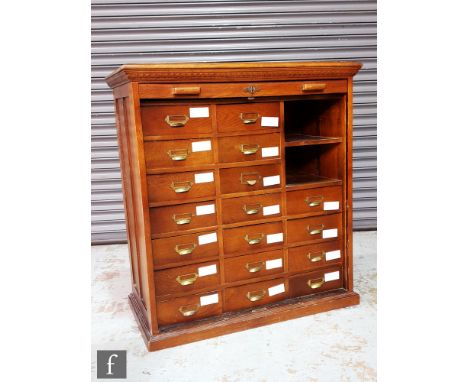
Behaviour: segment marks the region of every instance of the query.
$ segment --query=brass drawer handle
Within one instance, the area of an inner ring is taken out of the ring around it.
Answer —
[[[322,252],[318,254],[316,253],[309,252],[307,255],[307,257],[312,263],[322,261],[323,257],[325,254],[325,252]]]
[[[188,121],[189,121],[189,117],[185,115],[167,115],[165,118],[165,122],[171,127],[181,127],[185,126]]]
[[[260,147],[258,144],[241,144],[240,147],[240,151],[245,155],[252,155],[256,153],[257,153]]]
[[[172,150],[169,150],[167,153],[172,160],[175,161],[181,161],[186,160],[189,155],[189,153],[188,149],[176,149]]]
[[[197,313],[200,308],[200,306],[199,304],[195,304],[193,305],[183,306],[179,307],[179,311],[184,317],[188,317],[193,315]]]
[[[312,91],[322,91],[326,88],[326,84],[324,83],[314,83],[310,84],[303,84],[302,86],[302,90],[303,92]]]
[[[191,181],[186,181],[184,182],[172,182],[170,187],[172,188],[174,192],[179,193],[183,193],[188,192],[191,188],[193,184]]]
[[[315,207],[321,205],[323,201],[323,196],[312,196],[306,198],[305,201],[309,207]]]
[[[240,180],[241,184],[246,184],[252,186],[256,184],[258,180],[260,180],[261,177],[259,173],[255,172],[250,172],[246,173],[241,173]]]
[[[307,226],[306,229],[308,231],[309,235],[315,235],[319,234],[323,231],[324,227],[323,223],[321,226],[320,224],[320,228],[310,228],[310,225]]]
[[[251,263],[247,263],[245,266],[245,267],[249,273],[255,273],[261,271],[265,264],[265,262],[261,261],[263,262]]]
[[[200,94],[201,90],[200,87],[176,87],[172,89],[172,94],[177,95],[196,95]]]
[[[248,292],[246,295],[247,299],[248,299],[252,302],[258,301],[262,299],[266,295],[266,291],[264,290],[259,290],[261,291]]]
[[[256,204],[249,205],[245,204],[243,207],[244,212],[248,215],[252,215],[256,214],[261,210],[262,206],[262,205],[258,203]]]
[[[240,118],[243,122],[245,124],[251,124],[255,123],[258,119],[259,118],[259,114],[255,112],[247,112],[245,113],[240,113]]]
[[[176,277],[176,281],[181,285],[184,286],[194,284],[198,277],[198,274],[196,273],[191,273],[193,274],[180,275]]]
[[[261,243],[261,242],[264,238],[264,234],[262,233],[261,233],[251,237],[247,234],[244,236],[244,240],[250,245],[253,245]]]
[[[172,218],[177,225],[182,225],[189,224],[191,221],[193,215],[190,213],[183,213],[183,214],[176,215],[178,214],[173,214]]]
[[[191,244],[179,244],[175,246],[175,250],[178,254],[182,256],[190,254],[194,251],[197,246],[196,242]]]
[[[324,278],[319,278],[321,279],[311,279],[307,281],[307,285],[312,289],[316,289],[321,287],[325,282]]]

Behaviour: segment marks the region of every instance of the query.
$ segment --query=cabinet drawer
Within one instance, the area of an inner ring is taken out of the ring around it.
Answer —
[[[220,174],[221,192],[224,194],[254,191],[268,189],[280,188],[283,181],[281,178],[281,165],[261,165],[259,166],[240,167],[238,168],[220,169]]]
[[[175,135],[191,136],[201,133],[212,133],[212,123],[210,106],[206,105],[157,105],[147,104],[140,107],[143,132],[144,135],[156,135],[154,136]],[[205,117],[192,117],[196,115],[209,115]]]
[[[148,194],[149,202],[180,201],[201,197],[215,197],[215,192],[214,171],[201,171],[197,172],[172,173],[159,175],[147,175]]]
[[[221,137],[218,139],[220,148],[219,159],[220,163],[239,162],[243,162],[268,159],[278,159],[280,156],[280,134],[275,133],[273,134],[245,135],[231,137]]]
[[[203,259],[219,255],[219,247],[216,232],[204,232],[202,233],[192,234],[152,240],[152,253],[154,264],[159,266],[186,261],[198,260],[203,261]],[[208,243],[204,244],[207,237],[211,238]]]
[[[290,191],[286,193],[287,201],[287,207],[288,215],[311,213],[325,213],[342,211],[342,187],[337,186],[335,187],[326,187],[294,191]]]
[[[284,272],[284,257],[282,249],[277,251],[265,252],[257,254],[247,255],[231,258],[225,260],[225,282],[232,282],[251,279],[259,277],[277,274]]]
[[[155,287],[156,295],[159,296],[176,293],[190,292],[210,287],[217,288],[220,282],[219,273],[219,262],[208,262],[206,263],[190,265],[155,272]]]
[[[236,254],[252,252],[263,249],[267,250],[268,249],[282,246],[284,238],[283,231],[283,226],[282,222],[277,222],[227,229],[223,230],[223,238],[224,254]]]
[[[273,217],[277,217],[281,216],[281,194],[279,193],[272,194],[258,195],[235,198],[223,199],[222,202],[222,215],[223,223],[226,224],[251,221]]]
[[[181,168],[191,166],[210,164],[214,164],[214,159],[212,147],[212,140],[193,140],[148,141],[144,143],[146,166],[147,169],[167,168]]]
[[[211,316],[222,314],[222,300],[221,293],[217,291],[207,293],[198,295],[196,295],[183,297],[157,302],[156,306],[158,321],[158,325],[166,325],[195,320]]]
[[[278,279],[244,285],[243,286],[228,288],[225,291],[225,311],[231,311],[253,307],[283,300],[289,297],[289,289],[287,280],[281,278]]]
[[[338,289],[343,287],[343,273],[340,266],[334,266],[323,270],[319,270],[305,275],[291,277],[289,280],[291,297],[295,297],[312,294],[334,289]]]
[[[342,237],[342,223],[341,214],[336,214],[332,215],[328,215],[299,219],[289,220],[287,221],[288,243],[311,242],[318,242],[336,240]]]
[[[268,103],[257,102],[255,103],[229,104],[223,105],[217,105],[216,113],[217,115],[217,127],[219,132],[236,132],[260,130],[274,131],[279,129],[279,122],[280,108],[278,102]]]
[[[310,245],[291,248],[288,249],[288,266],[290,272],[296,272],[312,270],[317,268],[341,263],[343,258],[343,247],[341,241],[333,241],[331,242],[321,243]]]
[[[182,204],[174,206],[159,207],[150,209],[151,232],[154,234],[159,234],[171,232],[178,232],[192,229],[216,226],[217,222],[216,213],[215,201],[208,202]]]

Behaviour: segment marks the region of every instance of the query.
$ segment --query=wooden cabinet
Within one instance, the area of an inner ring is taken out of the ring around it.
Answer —
[[[149,350],[155,350],[337,308],[359,304],[359,297],[353,290],[352,245],[352,78],[362,65],[352,62],[297,62],[293,63],[216,63],[125,65],[108,76],[107,81],[114,93],[128,237],[132,274],[131,306]]]

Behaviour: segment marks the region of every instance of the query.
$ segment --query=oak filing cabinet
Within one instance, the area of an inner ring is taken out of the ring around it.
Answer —
[[[155,350],[337,308],[358,304],[360,296],[353,291],[352,241],[352,79],[362,65],[354,62],[272,62],[268,63],[211,63],[124,65],[106,77],[114,91],[133,289],[129,297],[131,306],[149,350]]]

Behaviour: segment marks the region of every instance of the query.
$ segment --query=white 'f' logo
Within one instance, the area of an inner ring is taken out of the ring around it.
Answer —
[[[112,365],[114,365],[116,364],[112,362],[112,358],[115,357],[117,358],[119,356],[116,354],[111,354],[109,358],[107,363],[108,367],[108,370],[107,375],[113,375],[112,370]]]

